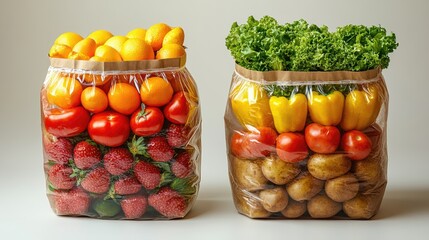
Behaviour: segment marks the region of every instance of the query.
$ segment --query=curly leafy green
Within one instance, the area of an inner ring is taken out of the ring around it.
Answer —
[[[250,15],[247,22],[241,25],[234,23],[226,40],[226,45],[237,63],[245,68],[262,71],[277,70],[310,71],[330,71],[339,70],[362,71],[378,67],[387,68],[390,60],[388,54],[393,52],[397,47],[396,37],[394,33],[388,35],[385,28],[378,26],[347,25],[339,28],[334,32],[330,32],[328,27],[309,24],[304,20],[300,20],[280,25],[273,17],[265,16],[258,21]]]

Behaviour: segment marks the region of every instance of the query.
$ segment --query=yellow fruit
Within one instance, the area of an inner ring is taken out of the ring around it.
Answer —
[[[55,44],[64,45],[69,47],[72,48],[80,41],[84,38],[83,37],[76,33],[72,32],[65,32],[58,36],[54,43]]]
[[[89,61],[105,62],[104,61],[104,59],[102,57],[96,56],[94,56],[90,58]]]
[[[124,61],[134,61],[145,60],[154,59],[154,53],[150,45],[146,43],[143,40],[135,38],[130,38],[132,39],[129,39],[122,45],[120,53],[121,56]]]
[[[109,46],[105,45],[104,45],[97,47],[97,48],[94,55],[96,57],[98,57],[104,61],[102,62],[109,62],[122,61],[121,55],[113,48]]]
[[[166,44],[158,51],[156,55],[156,59],[157,59],[178,58],[183,57],[186,59],[186,54],[185,50],[183,46],[178,44]]]
[[[174,28],[166,34],[163,40],[162,46],[173,43],[181,45],[183,45],[184,41],[184,32],[182,28],[180,27],[176,27]]]
[[[97,30],[89,34],[87,38],[89,38],[93,39],[96,43],[97,46],[103,45],[107,40],[113,36],[109,31],[105,30]]]
[[[47,99],[49,103],[56,105],[61,108],[68,109],[80,105],[80,101],[82,90],[82,86],[79,81],[71,77],[63,76],[59,78],[52,81],[47,88]]]
[[[145,40],[146,33],[146,29],[141,28],[137,28],[135,29],[134,29],[127,33],[126,37],[129,38],[138,38],[142,40]]]
[[[88,60],[94,55],[96,47],[96,43],[93,39],[89,38],[85,38],[77,43],[73,48],[71,53],[70,53],[68,57],[69,59],[80,60]]]
[[[69,54],[72,50],[71,48],[65,45],[58,44],[54,44],[51,48],[49,52],[49,57],[56,58],[67,58]]]
[[[124,36],[121,36],[117,35],[119,36],[114,36],[108,39],[104,44],[105,45],[109,46],[113,48],[119,53],[122,45],[128,38]]]
[[[145,41],[150,45],[151,45],[154,51],[158,51],[162,46],[163,41],[164,37],[171,29],[169,26],[163,23],[153,24],[146,32]]]

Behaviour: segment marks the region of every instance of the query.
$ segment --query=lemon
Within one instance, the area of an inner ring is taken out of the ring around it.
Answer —
[[[49,52],[49,57],[56,58],[67,58],[69,54],[72,50],[71,48],[65,45],[59,44],[54,44],[51,48]]]
[[[70,47],[68,48],[73,48],[75,45],[76,44],[83,39],[83,37],[76,33],[72,32],[65,32],[58,36],[54,43],[55,44],[64,45]]]
[[[146,29],[141,28],[137,28],[135,29],[134,29],[127,33],[126,37],[129,38],[138,38],[142,40],[145,40],[146,33]]]
[[[97,30],[89,34],[87,38],[89,38],[93,39],[96,43],[97,46],[103,45],[107,40],[113,36],[109,31],[105,30]]]
[[[70,53],[68,57],[69,59],[80,60],[88,60],[94,55],[96,47],[96,43],[93,39],[89,38],[85,38],[77,43],[73,48],[71,53]]]
[[[180,27],[175,27],[165,35],[162,45],[164,46],[164,45],[173,43],[181,45],[183,45],[184,41],[184,32],[182,28]]]
[[[116,35],[118,36],[114,36],[108,39],[108,40],[103,44],[109,46],[113,48],[119,53],[122,45],[128,38],[124,36],[122,36]]]
[[[113,48],[109,46],[105,45],[104,45],[97,47],[97,48],[94,55],[95,57],[99,57],[99,59],[101,59],[105,62],[111,62],[118,61],[122,61],[121,55]]]
[[[152,46],[153,51],[158,51],[162,46],[163,41],[164,37],[171,29],[169,26],[163,23],[158,23],[153,25],[147,30],[145,38],[146,43],[147,43]]]
[[[135,38],[131,38],[126,41],[123,44],[121,48],[120,53],[121,56],[124,61],[134,61],[143,60],[154,59],[154,53],[151,46],[144,41],[140,39]]]

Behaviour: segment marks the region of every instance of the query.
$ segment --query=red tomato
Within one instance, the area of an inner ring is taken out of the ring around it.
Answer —
[[[186,97],[185,92],[181,91],[174,94],[174,95],[170,101],[164,108],[164,114],[167,119],[171,122],[177,124],[186,124],[188,116],[189,110],[189,106]]]
[[[372,143],[369,137],[362,132],[357,130],[352,130],[343,134],[341,141],[341,145],[342,149],[346,152],[347,156],[348,157],[353,160],[362,160],[366,158],[370,153],[372,148]]]
[[[133,113],[131,117],[130,124],[132,130],[136,135],[141,136],[149,136],[158,133],[162,129],[164,122],[164,117],[162,112],[159,108],[155,107],[146,107],[142,106],[143,109],[139,109]]]
[[[76,107],[68,109],[54,109],[50,110],[45,114],[44,123],[47,132],[55,136],[60,137],[70,137],[78,135],[84,131],[87,127],[88,123],[90,119],[90,115],[83,107],[79,106],[80,107]]]
[[[337,127],[333,126],[326,126],[316,123],[311,123],[306,127],[305,132],[305,139],[309,148],[313,151],[317,153],[331,153],[335,152],[339,145],[340,141],[340,132]]]
[[[122,145],[128,138],[130,131],[129,119],[125,115],[112,111],[107,111],[99,113],[93,115],[88,125],[88,132],[92,140],[100,144],[111,147],[116,147]]]
[[[307,145],[305,141],[304,135],[299,133],[291,133],[287,132],[289,133],[284,133],[280,134],[277,138],[276,145],[276,151],[279,158],[286,162],[297,162],[303,160],[307,157],[309,153]]]
[[[265,157],[269,155],[275,151],[275,147],[277,135],[276,131],[271,128],[267,127],[261,127],[246,133],[237,132],[232,136],[231,143],[231,150],[234,155],[241,158],[250,159]]]

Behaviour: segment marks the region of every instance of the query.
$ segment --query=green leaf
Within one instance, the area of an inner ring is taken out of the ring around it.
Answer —
[[[198,180],[197,176],[192,176],[194,177],[190,177],[181,179],[182,178],[177,178],[171,183],[170,187],[178,192],[182,195],[186,196],[187,195],[194,195],[196,192],[196,184]]]
[[[131,141],[127,143],[129,151],[130,151],[135,158],[137,155],[141,155],[147,157],[149,157],[148,153],[146,151],[147,147],[146,146],[144,137],[140,137],[136,138],[136,135],[134,135]]]

